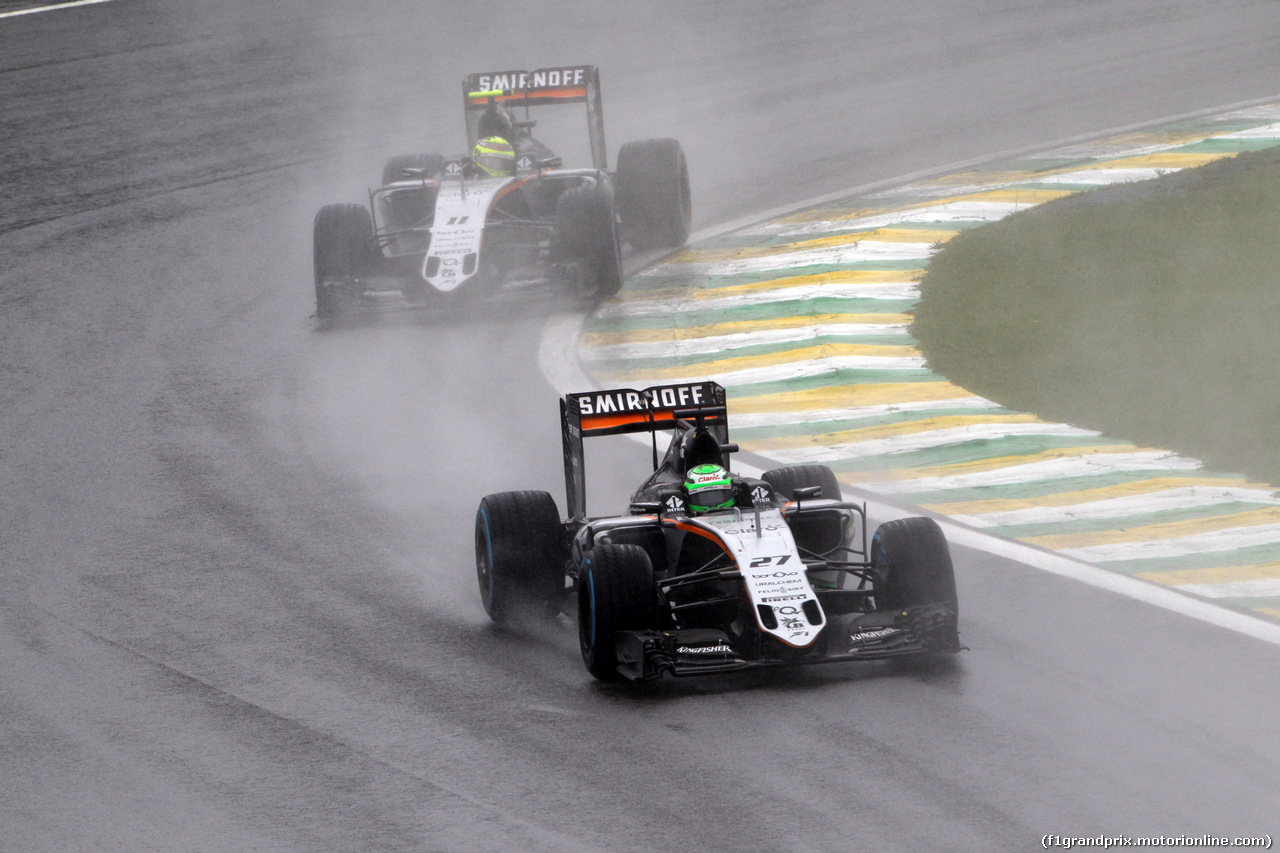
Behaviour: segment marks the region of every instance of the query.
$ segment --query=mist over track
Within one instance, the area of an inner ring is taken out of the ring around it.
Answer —
[[[310,223],[322,203],[359,200],[390,154],[461,148],[459,82],[469,71],[587,62],[601,65],[610,153],[630,138],[677,136],[689,155],[698,228],[847,187],[1000,151],[1276,93],[1280,12],[1271,2],[1057,4],[912,2],[865,9],[830,3],[567,4],[129,1],[0,19],[0,92],[5,114],[0,222],[0,592],[0,827],[11,850],[628,850],[679,845],[693,849],[1025,849],[1045,834],[1158,833],[1273,834],[1280,761],[1276,648],[965,549],[956,549],[965,653],[954,667],[924,670],[872,665],[667,685],[646,693],[595,686],[579,663],[573,633],[554,626],[495,632],[477,601],[471,555],[471,515],[484,492],[544,487],[562,499],[555,398],[535,357],[545,316],[522,310],[486,321],[313,331],[310,313]],[[590,504],[612,509],[645,470],[647,452],[625,442],[589,454]]]

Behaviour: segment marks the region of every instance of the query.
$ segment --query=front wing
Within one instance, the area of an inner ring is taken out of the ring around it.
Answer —
[[[464,311],[469,306],[483,307],[499,303],[550,302],[578,298],[591,272],[575,261],[539,263],[504,269],[501,275],[474,280],[451,292],[440,292],[425,281],[416,268],[422,265],[422,255],[412,257],[387,259],[384,270],[363,276],[328,279],[323,285],[335,290],[338,314],[345,316],[375,315],[408,311]]]
[[[440,294],[419,278],[412,276],[375,275],[358,278],[334,279],[327,286],[337,288],[341,315],[373,315],[406,311],[459,310],[469,306],[487,306],[495,303],[551,301],[573,296],[574,271],[565,264],[554,268],[548,268],[490,286],[467,287],[458,292]]]
[[[962,649],[958,636],[956,612],[949,607],[941,604],[918,606],[899,611],[858,614],[850,618],[832,618],[812,645],[802,649],[789,648],[761,637],[758,633],[734,640],[720,630],[704,629],[623,631],[616,635],[616,647],[619,673],[630,680],[647,680],[666,676],[681,677],[716,674],[758,668],[833,663],[917,655],[956,653]]]

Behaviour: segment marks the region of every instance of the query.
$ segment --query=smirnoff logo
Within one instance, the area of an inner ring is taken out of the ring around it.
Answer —
[[[651,409],[668,409],[700,406],[710,401],[706,386],[699,384],[650,388],[642,392],[629,389],[607,391],[591,394],[575,395],[580,415],[587,416],[615,413],[643,412]]]
[[[479,74],[476,78],[476,85],[480,91],[503,90],[522,90],[576,86],[584,85],[588,66],[540,69],[532,72],[524,71],[511,71]]]

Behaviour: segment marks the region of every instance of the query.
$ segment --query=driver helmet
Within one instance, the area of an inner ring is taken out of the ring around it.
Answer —
[[[687,473],[683,484],[688,500],[688,506],[691,512],[700,513],[734,507],[733,487],[729,472],[718,464],[704,464],[691,468]]]
[[[475,146],[472,153],[472,161],[478,168],[491,177],[508,177],[514,175],[516,170],[516,161],[514,148],[506,139],[496,136],[491,136],[480,139]]]

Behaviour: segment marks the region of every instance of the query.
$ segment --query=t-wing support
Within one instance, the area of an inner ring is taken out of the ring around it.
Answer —
[[[586,510],[583,439],[589,437],[680,429],[679,422],[697,421],[723,444],[728,444],[728,427],[725,391],[717,382],[706,382],[656,386],[638,390],[626,388],[570,394],[561,399],[562,434],[568,514],[571,519],[585,520]]]
[[[518,70],[476,73],[467,76],[463,82],[463,89],[469,148],[477,142],[482,114],[500,107],[511,109],[563,104],[585,103],[593,167],[607,172],[607,151],[605,141],[599,73],[597,67],[588,65],[538,69],[534,71]]]

